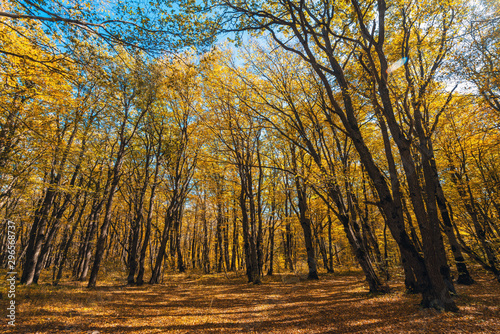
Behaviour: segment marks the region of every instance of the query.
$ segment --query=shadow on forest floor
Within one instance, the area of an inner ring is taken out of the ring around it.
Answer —
[[[223,276],[196,276],[181,274],[166,277],[167,283],[153,286],[131,287],[110,285],[90,290],[81,282],[64,282],[57,287],[47,285],[19,287],[16,299],[17,311],[15,333],[241,333],[500,333],[500,285],[488,278],[479,278],[474,286],[456,286],[459,294],[456,300],[461,310],[457,313],[439,313],[433,310],[424,310],[418,306],[420,296],[404,294],[402,284],[392,283],[393,292],[383,295],[369,295],[361,274],[341,275],[322,275],[319,281],[301,281],[290,284],[283,283],[279,277],[266,277],[261,285],[247,284],[243,277],[227,279]],[[4,311],[5,297],[1,302]],[[6,328],[4,322],[1,331]]]

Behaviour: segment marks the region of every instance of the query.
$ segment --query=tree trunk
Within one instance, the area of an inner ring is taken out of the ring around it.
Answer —
[[[85,195],[82,206],[79,213],[77,218],[73,225],[70,233],[68,238],[67,238],[62,251],[61,258],[58,264],[58,269],[56,277],[53,283],[54,286],[58,285],[59,282],[62,277],[64,267],[67,260],[68,254],[75,235],[78,227],[81,221],[86,207],[87,197],[87,192]]]
[[[140,253],[139,262],[139,268],[136,280],[136,285],[143,285],[144,281],[145,264],[147,248],[150,243],[151,229],[152,225],[153,211],[154,201],[158,175],[159,167],[159,161],[157,160],[154,177],[153,183],[150,194],[149,200],[148,215],[146,219],[146,229],[143,242]],[[152,257],[152,254],[149,255]]]
[[[273,274],[274,261],[275,235],[275,221],[274,217],[272,217],[268,228],[269,230],[269,267],[267,273],[268,276],[272,276]]]
[[[316,261],[315,256],[315,251],[313,245],[311,226],[311,221],[309,215],[307,200],[307,194],[306,187],[297,175],[295,178],[295,182],[297,194],[299,212],[298,213],[300,223],[303,231],[306,250],[307,256],[307,262],[309,270],[308,279],[319,279],[317,271]]]
[[[328,243],[329,263],[329,267],[331,271],[331,273],[329,270],[329,274],[334,272],[333,261],[333,249],[332,230],[332,220],[330,212],[330,210],[328,207]],[[336,250],[337,256],[338,259],[338,254]],[[340,261],[337,262],[340,263]]]
[[[460,174],[452,167],[452,180],[457,187],[457,189],[464,203],[466,210],[471,218],[476,235],[486,255],[490,270],[495,276],[500,283],[500,271],[498,268],[498,261],[492,248],[488,240],[486,240],[486,233],[481,223],[480,223],[473,194],[468,183],[468,179],[466,178],[467,183],[465,185]]]
[[[234,197],[232,209],[233,229],[231,256],[231,271],[236,271],[237,263],[237,257],[239,245],[239,238],[237,222],[236,200],[236,196],[233,192],[233,199]]]
[[[181,250],[181,231],[182,217],[183,207],[181,206],[178,210],[175,220],[174,225],[174,230],[176,242],[175,243],[176,248],[177,266],[178,271],[181,273],[185,272],[186,268],[185,268],[183,256]]]
[[[259,268],[255,240],[255,234],[251,232],[255,227],[252,228],[247,207],[247,193],[252,190],[245,189],[248,187],[247,178],[252,175],[247,172],[244,166],[239,166],[241,183],[240,200],[240,206],[242,214],[242,218],[243,236],[245,257],[246,269],[246,273],[249,283],[259,284],[260,282]],[[256,213],[250,209],[250,216]],[[253,199],[249,199],[250,204]]]
[[[164,229],[162,234],[160,246],[157,253],[154,267],[153,269],[151,278],[149,282],[151,284],[160,284],[160,277],[162,265],[165,253],[168,240],[169,240],[170,228],[173,223],[175,216],[173,205],[171,204],[167,210],[165,217],[164,225]]]
[[[104,254],[108,233],[109,226],[111,222],[112,206],[115,194],[120,177],[120,173],[125,150],[125,144],[122,140],[114,168],[112,174],[112,179],[106,201],[104,221],[101,226],[100,233],[97,240],[93,266],[92,267],[91,273],[88,284],[88,287],[96,287],[97,277],[102,259]]]
[[[223,219],[224,219],[222,214],[223,210],[222,205],[222,197],[221,190],[217,188],[217,202],[216,206],[217,214],[216,221],[215,250],[215,254],[216,272],[222,272],[223,258],[223,240],[222,229]],[[218,187],[222,186],[219,183],[217,186]]]
[[[203,265],[204,273],[206,274],[210,273],[211,269],[210,262],[210,253],[209,236],[206,207],[206,194],[204,194],[203,205],[202,209],[203,229],[204,234],[203,237]]]
[[[50,188],[46,192],[40,207],[35,213],[35,218],[31,229],[30,234],[23,271],[21,278],[20,283],[28,285],[33,283],[36,267],[42,247],[45,236],[48,215],[55,196],[55,190]]]

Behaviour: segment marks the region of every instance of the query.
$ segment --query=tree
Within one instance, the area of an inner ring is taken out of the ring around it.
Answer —
[[[200,110],[198,93],[197,72],[187,59],[174,59],[172,65],[165,68],[168,74],[165,78],[161,96],[163,100],[159,106],[161,115],[167,119],[162,125],[166,127],[163,133],[169,136],[170,143],[165,146],[166,154],[163,161],[167,175],[164,183],[167,193],[165,204],[164,224],[161,239],[161,243],[156,256],[154,267],[150,281],[152,284],[160,282],[161,266],[171,231],[175,233],[174,245],[177,258],[179,271],[184,271],[184,262],[180,248],[180,233],[182,214],[187,196],[193,187],[191,182],[197,162],[200,143],[193,138],[193,133],[197,127],[197,114]]]
[[[228,30],[237,31],[267,31],[282,48],[299,56],[309,65],[324,87],[328,100],[327,108],[332,119],[338,117],[357,151],[363,165],[375,187],[383,211],[393,236],[399,245],[404,261],[408,261],[416,277],[423,296],[422,305],[450,310],[458,309],[448,293],[450,278],[440,228],[436,202],[437,174],[432,165],[432,127],[428,127],[425,104],[425,96],[435,85],[436,74],[452,45],[450,35],[459,27],[464,5],[459,3],[415,3],[388,6],[384,0],[366,4],[353,0],[342,4],[312,3],[305,1],[288,1],[277,3],[253,3],[225,1],[217,2],[232,25]],[[424,257],[420,256],[405,233],[402,207],[394,197],[366,142],[366,136],[361,131],[358,111],[362,102],[371,103],[372,107],[383,115],[396,146],[402,163],[414,212],[421,231]],[[391,94],[392,70],[389,66],[393,49],[398,57],[408,59],[410,50],[415,50],[415,56],[405,63],[403,91],[410,95],[411,105],[401,105],[397,99],[397,95]],[[420,183],[411,149],[414,143],[423,162],[424,185]],[[409,127],[398,121],[399,107],[412,120]],[[357,92],[355,87],[363,83],[369,98]],[[420,34],[426,26],[433,27],[432,33]],[[413,74],[410,64],[415,64],[419,70]],[[410,43],[417,43],[417,49],[409,48]],[[439,111],[434,120],[431,125],[437,123]],[[431,22],[440,22],[438,29]],[[437,48],[428,48],[436,42]],[[398,40],[397,36],[403,36],[403,41]]]
[[[252,81],[247,79],[246,82],[259,98],[253,101],[254,107],[253,111],[275,129],[278,137],[288,142],[285,150],[289,156],[289,161],[284,163],[282,168],[289,171],[295,178],[304,179],[333,211],[342,224],[352,249],[365,273],[371,291],[382,291],[381,285],[370,260],[368,245],[363,243],[361,234],[362,230],[356,219],[362,216],[356,211],[351,172],[351,142],[337,130],[339,125],[329,126],[323,120],[323,116],[328,119],[329,115],[325,113],[324,102],[326,98],[317,81],[305,79],[313,77],[310,71],[294,56],[276,52],[273,58],[264,49],[254,48],[248,57],[253,69],[262,76],[263,80]],[[307,249],[312,250],[310,221],[304,212],[301,220]],[[309,163],[297,170],[297,159],[292,159],[295,150],[301,150],[300,155],[307,154]],[[310,252],[310,271],[314,273],[317,268]],[[265,110],[262,105],[269,106]],[[306,208],[303,202],[302,209]]]
[[[240,209],[247,278],[249,282],[260,285],[263,264],[262,247],[263,222],[262,217],[262,194],[263,171],[261,158],[264,132],[260,122],[247,112],[245,101],[238,97],[233,97],[227,86],[229,71],[214,64],[211,70],[212,77],[207,80],[211,85],[207,85],[206,98],[212,102],[210,106],[212,113],[205,123],[212,131],[222,146],[221,153],[230,164],[235,166],[239,180],[239,194],[238,199]],[[246,91],[239,90],[244,95]]]
[[[36,22],[43,23],[54,37],[66,48],[68,53],[72,53],[71,42],[77,40],[100,40],[112,47],[119,45],[125,48],[140,49],[154,53],[173,50],[195,44],[200,46],[209,44],[214,36],[209,21],[200,22],[197,13],[203,10],[203,6],[189,1],[151,1],[147,4],[133,1],[102,1],[78,0],[73,2],[71,7],[61,0],[52,1],[30,0],[26,1],[10,0],[8,4],[0,13],[0,17],[27,22]],[[24,53],[8,53],[22,59]],[[78,59],[78,54],[71,54],[74,60]],[[47,47],[41,40],[40,46]],[[30,58],[31,61],[40,62],[34,58]],[[175,4],[177,10],[171,10]],[[58,50],[51,45],[50,49]],[[0,50],[1,54],[8,51]]]
[[[156,88],[157,80],[155,71],[148,72],[153,75],[147,76],[147,69],[140,67],[138,62],[135,62],[135,68],[132,67],[132,71],[127,73],[126,68],[117,66],[113,68],[115,64],[111,64],[110,70],[112,74],[111,79],[109,83],[113,93],[117,93],[115,96],[117,109],[113,110],[116,114],[119,127],[113,147],[116,151],[112,152],[114,158],[114,162],[110,168],[105,193],[104,219],[101,225],[100,232],[97,241],[93,264],[88,286],[95,287],[100,266],[104,253],[104,249],[108,234],[108,230],[111,222],[112,208],[113,202],[122,173],[122,167],[128,146],[135,134],[144,116],[151,110],[156,97]],[[128,62],[129,66],[134,66],[134,59],[128,58],[125,53],[121,56]]]
[[[500,22],[500,7],[496,1],[479,1],[477,8],[472,14],[470,25],[466,27],[466,32],[464,40],[461,44],[466,46],[465,50],[462,48],[456,51],[455,57],[459,60],[458,65],[452,67],[453,72],[457,74],[467,81],[473,84],[480,95],[493,111],[500,114],[500,83],[498,78],[500,71],[500,30],[497,23]]]

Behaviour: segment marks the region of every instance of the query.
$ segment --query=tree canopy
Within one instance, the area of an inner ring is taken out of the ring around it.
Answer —
[[[319,273],[335,273],[341,265],[361,269],[370,293],[388,293],[395,272],[402,272],[406,291],[421,294],[423,307],[456,312],[456,284],[475,284],[471,267],[480,266],[500,283],[500,173],[499,6],[497,1],[316,1],[294,0],[272,1],[70,1],[9,1],[0,9],[0,195],[1,228],[7,232],[9,220],[18,223],[16,247],[22,284],[30,285],[46,279],[57,285],[67,275],[96,287],[104,269],[120,272],[130,285],[157,284],[168,280],[167,272],[244,272],[249,282],[261,285],[263,276],[306,268],[308,280],[319,279]],[[2,233],[0,263],[8,263],[7,234]],[[239,43],[222,43],[227,34]]]

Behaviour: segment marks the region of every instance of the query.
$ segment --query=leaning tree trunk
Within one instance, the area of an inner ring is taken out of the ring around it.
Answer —
[[[112,179],[106,201],[105,214],[98,239],[97,238],[94,260],[88,284],[88,287],[95,287],[100,266],[104,254],[108,233],[109,226],[111,222],[112,206],[116,190],[117,189],[120,177],[120,173],[125,150],[124,142],[122,142],[112,174]]]
[[[76,220],[73,224],[71,230],[62,250],[61,258],[58,264],[57,274],[53,283],[53,285],[57,285],[62,277],[64,267],[68,257],[69,249],[71,246],[78,227],[81,221],[86,207],[87,197],[87,193],[85,193],[83,203]]]
[[[175,215],[174,208],[172,204],[171,204],[165,216],[164,229],[162,235],[161,241],[156,258],[155,263],[149,283],[152,284],[156,284],[160,283],[160,277],[162,264],[166,249],[167,243],[169,239],[170,229],[173,223]]]
[[[33,281],[35,274],[36,265],[41,252],[42,247],[49,213],[51,207],[55,196],[55,189],[49,188],[46,192],[40,207],[35,211],[35,218],[32,226],[30,232],[25,261],[21,278],[20,283],[28,285],[33,283]]]
[[[138,195],[135,199],[134,208],[134,215],[132,220],[130,232],[131,234],[128,256],[128,267],[129,273],[127,279],[127,285],[134,285],[134,278],[138,269],[138,255],[140,243],[141,226],[143,225],[144,218],[143,214],[144,206],[144,201],[149,183],[149,168],[151,157],[150,151],[148,146],[144,166],[145,170],[143,184]]]
[[[156,188],[157,186],[159,170],[160,162],[157,156],[155,168],[153,184],[152,184],[150,192],[149,201],[148,214],[146,220],[146,229],[143,242],[140,253],[138,266],[139,268],[136,280],[136,285],[142,285],[144,282],[144,276],[145,268],[144,268],[146,257],[147,248],[150,242],[151,231],[153,214],[153,208]]]

